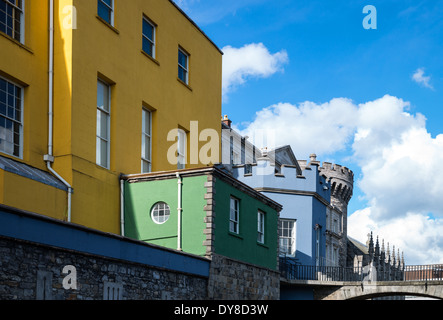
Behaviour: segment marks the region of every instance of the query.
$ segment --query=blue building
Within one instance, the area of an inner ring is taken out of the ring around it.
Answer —
[[[289,145],[268,152],[262,150],[262,156],[256,160],[256,164],[249,164],[233,166],[232,173],[234,177],[279,203],[283,205],[283,209],[280,214],[279,232],[280,250],[280,255],[293,260],[300,264],[310,266],[323,265],[326,257],[326,218],[331,196],[330,185],[327,181],[326,177],[320,174],[319,163],[315,161],[309,163],[302,170]]]
[[[319,271],[326,270],[322,267],[346,267],[348,263],[347,214],[347,207],[353,193],[354,176],[352,171],[339,165],[325,162],[321,164],[317,159],[317,155],[311,155],[309,160],[297,160],[290,146],[285,146],[270,150],[258,148],[248,141],[248,137],[244,137],[231,128],[231,122],[227,116],[222,121],[222,156],[224,169],[240,181],[250,186],[283,206],[280,216],[279,225],[279,237],[280,265],[283,277],[288,276],[292,279],[304,279],[315,280]],[[281,299],[294,300],[311,300],[315,297],[312,288],[287,286],[282,283],[281,292]],[[318,266],[323,268],[314,268]]]

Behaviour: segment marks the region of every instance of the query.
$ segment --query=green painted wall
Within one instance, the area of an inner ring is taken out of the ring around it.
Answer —
[[[177,207],[178,201],[178,186],[177,179],[150,181],[134,183],[125,183],[125,235],[131,238],[174,249],[177,249],[178,221]],[[183,210],[182,219],[182,247],[183,251],[199,255],[204,255],[206,250],[203,244],[205,237],[203,233],[206,226],[204,222],[205,213],[203,210],[206,203],[204,196],[206,192],[204,185],[207,180],[207,176],[199,176],[197,177],[189,177],[183,179],[182,197],[182,206]],[[154,205],[160,201],[167,203],[170,207],[171,214],[170,218],[166,223],[159,225],[154,222],[151,217],[151,211]]]
[[[278,214],[275,210],[256,199],[235,188],[217,178],[216,187],[216,208],[215,253],[258,265],[272,269],[277,269],[278,222]],[[240,200],[239,235],[229,232],[230,204],[231,196]],[[258,210],[265,212],[265,241],[264,245],[257,243],[258,234],[257,230],[258,223],[257,218]]]
[[[278,221],[278,214],[275,210],[249,195],[225,182],[221,178],[217,178],[215,185],[216,190],[215,197],[215,253],[275,270],[277,269]],[[170,179],[132,183],[125,183],[125,235],[131,238],[170,248],[177,249],[177,224],[178,220],[177,209],[178,196],[177,191],[177,179]],[[182,228],[182,251],[202,256],[206,255],[206,248],[202,245],[206,237],[204,233],[206,226],[204,220],[206,213],[204,209],[206,204],[205,195],[207,190],[204,186],[207,181],[207,175],[183,178],[182,199],[183,203]],[[230,204],[231,195],[240,200],[240,234],[229,233]],[[154,222],[151,217],[151,210],[158,201],[166,202],[170,207],[171,214],[170,218],[165,224],[159,225]],[[265,243],[261,244],[257,242],[258,209],[265,213]]]

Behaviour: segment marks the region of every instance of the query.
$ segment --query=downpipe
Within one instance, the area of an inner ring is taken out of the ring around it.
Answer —
[[[121,175],[120,180],[120,216],[121,232],[121,236],[125,237],[125,221],[124,204],[125,206],[124,200],[125,202],[124,195],[124,181]]]
[[[183,183],[182,178],[178,172],[177,171],[176,176],[178,180],[178,209],[177,207],[178,215],[178,230],[177,249],[179,251],[183,251],[182,248],[182,215],[183,211],[182,204],[182,189]]]
[[[58,179],[65,185],[68,191],[67,218],[68,222],[71,222],[72,218],[72,199],[73,189],[71,185],[64,179],[51,167],[54,162],[53,149],[53,99],[54,65],[54,0],[49,0],[49,68],[48,73],[49,77],[48,102],[49,100],[48,113],[48,154],[44,156],[44,161],[46,162],[48,170]]]

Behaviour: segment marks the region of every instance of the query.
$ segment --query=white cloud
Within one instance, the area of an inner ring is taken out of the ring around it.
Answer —
[[[348,235],[365,244],[368,235],[372,230],[374,237],[379,236],[380,246],[383,238],[386,250],[388,243],[392,254],[393,245],[394,247],[404,253],[405,261],[407,265],[423,264],[435,264],[443,262],[443,238],[441,237],[443,230],[443,224],[442,220],[435,220],[425,215],[417,214],[407,214],[403,217],[388,221],[378,221],[374,219],[370,207],[356,212],[348,218]]]
[[[426,87],[430,89],[434,89],[432,85],[430,84],[431,78],[430,76],[426,76],[424,75],[425,73],[424,68],[420,68],[416,70],[412,77],[413,81]]]
[[[243,84],[248,78],[265,78],[283,70],[283,65],[288,62],[288,56],[285,50],[272,54],[269,51],[262,43],[252,43],[239,48],[234,48],[230,46],[226,46],[221,50],[224,52],[223,61],[223,94],[225,99],[227,94],[237,86]]]
[[[327,155],[353,147],[355,157],[363,160],[372,156],[380,154],[386,144],[399,138],[399,134],[412,127],[422,127],[426,124],[423,115],[414,116],[406,112],[409,107],[409,103],[395,97],[387,95],[379,99],[357,106],[352,100],[345,98],[336,98],[327,103],[319,104],[308,101],[296,105],[288,103],[281,103],[270,106],[257,112],[253,121],[246,124],[246,128],[241,132],[245,135],[253,137],[256,130],[265,129],[275,134],[278,138],[277,144],[290,144],[298,156],[303,158],[314,152],[320,155]]]
[[[424,128],[412,128],[403,133],[397,141],[391,141],[390,145],[386,145],[379,153],[376,159],[369,158],[361,160],[361,165],[363,177],[359,183],[360,188],[372,202],[376,199],[377,203],[373,206],[375,210],[373,214],[377,218],[382,219],[386,217],[390,218],[400,216],[409,211],[425,214],[431,212],[438,216],[443,218],[443,200],[441,196],[443,191],[443,174],[441,170],[441,164],[443,160],[443,134],[433,139]]]
[[[350,141],[354,129],[352,123],[357,113],[357,108],[349,99],[338,98],[322,105],[318,105],[312,102],[304,102],[298,106],[287,103],[282,103],[271,106],[256,113],[256,117],[252,123],[248,124],[246,129],[241,132],[250,137],[258,147],[266,147],[271,148],[275,146],[265,144],[261,145],[259,140],[254,141],[255,133],[261,130],[266,130],[268,134],[276,136],[275,143],[278,145],[290,144],[299,157],[305,157],[314,152],[318,154],[331,153],[344,148]]]
[[[274,133],[277,145],[291,144],[298,159],[306,159],[310,153],[315,152],[321,160],[339,151],[347,152],[361,171],[361,176],[357,178],[356,185],[363,193],[367,203],[366,207],[351,216],[348,230],[351,236],[364,241],[370,229],[392,239],[391,243],[402,248],[406,255],[418,263],[436,262],[439,258],[443,258],[443,191],[443,171],[441,167],[443,160],[443,134],[433,138],[426,129],[426,118],[422,115],[408,112],[410,104],[396,97],[387,95],[379,99],[358,105],[348,99],[338,98],[323,104],[306,102],[296,105],[285,103],[276,104],[257,112],[255,119],[241,133],[254,138],[254,132],[260,129],[266,129]]]

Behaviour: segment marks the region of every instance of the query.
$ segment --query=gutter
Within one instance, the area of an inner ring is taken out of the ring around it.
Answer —
[[[206,174],[214,174],[224,181],[233,186],[242,190],[251,196],[270,206],[279,212],[283,209],[282,205],[263,194],[246,184],[236,179],[215,166],[210,167],[206,167],[191,169],[185,169],[169,171],[153,172],[154,173],[124,175],[120,177],[129,183],[136,183],[155,180],[162,180],[173,179],[177,173],[182,177],[184,176],[188,177],[199,176]]]

